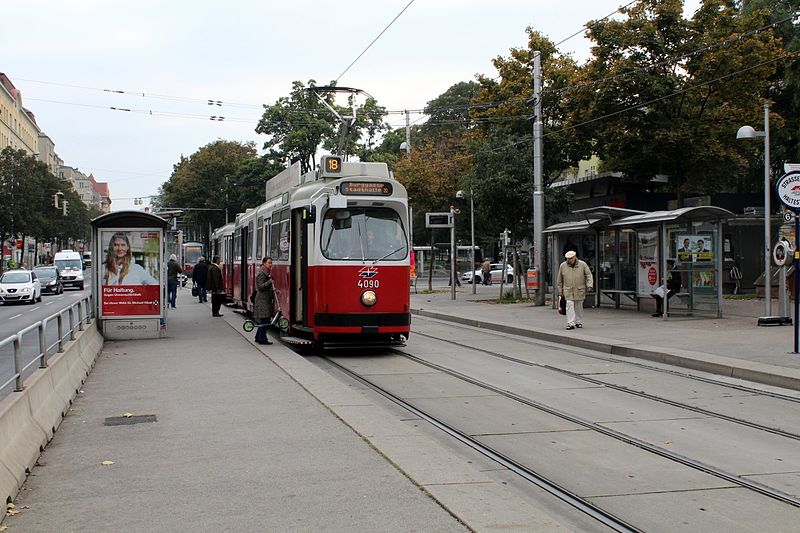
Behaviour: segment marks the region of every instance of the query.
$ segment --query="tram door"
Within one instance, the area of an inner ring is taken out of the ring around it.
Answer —
[[[314,227],[302,221],[302,210],[295,210],[292,214],[292,253],[291,262],[293,266],[291,295],[292,299],[291,306],[293,313],[292,319],[295,323],[307,325],[307,302],[305,296],[305,289],[307,281],[308,261],[308,232]]]
[[[250,244],[251,240],[250,231],[252,224],[241,228],[240,255],[241,258],[239,267],[240,275],[240,298],[243,305],[246,309],[248,307],[249,299],[249,294],[247,290],[247,282],[249,275],[248,256],[251,248]]]

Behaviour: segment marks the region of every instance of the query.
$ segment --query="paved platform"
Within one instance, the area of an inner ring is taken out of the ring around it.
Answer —
[[[196,303],[185,290],[180,292],[177,309],[171,310],[166,339],[107,342],[82,391],[15,500],[17,514],[4,520],[9,532],[124,531],[376,531],[558,530],[563,527],[535,502],[525,500],[485,472],[495,467],[483,459],[455,451],[420,428],[420,420],[357,387],[350,387],[281,344],[260,347],[241,331],[242,318],[224,307],[224,318],[212,318],[209,306]],[[105,426],[106,419],[126,415],[155,415],[155,422]]]
[[[723,318],[673,317],[664,320],[630,308],[601,307],[584,309],[584,328],[567,331],[565,318],[549,305],[540,308],[529,303],[499,304],[500,285],[476,286],[477,294],[473,295],[471,284],[456,288],[456,299],[452,300],[449,286],[434,283],[434,293],[412,292],[411,305],[413,313],[555,342],[590,348],[619,355],[642,358],[766,384],[800,390],[800,355],[791,353],[794,345],[794,328],[790,326],[758,327],[756,318],[764,314],[764,300],[724,300]],[[773,313],[778,311],[777,299],[773,304]],[[421,292],[424,284],[421,280],[416,287]]]

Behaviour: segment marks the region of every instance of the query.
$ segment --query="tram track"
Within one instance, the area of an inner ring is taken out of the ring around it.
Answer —
[[[680,402],[642,391],[638,391],[633,389],[574,372],[551,365],[542,364],[493,351],[468,345],[460,342],[424,333],[415,332],[416,335],[486,354],[492,357],[509,361],[517,364],[549,370],[582,381],[667,405],[683,409],[707,416],[721,419],[733,423],[795,440],[800,441],[800,434],[761,424],[722,413]],[[572,351],[578,355],[612,362],[621,363],[617,360],[600,358]],[[783,400],[784,398],[766,392],[765,396]],[[396,349],[396,352],[408,356],[405,352]],[[721,382],[711,382],[715,385],[725,385]],[[752,394],[761,394],[755,388]],[[645,365],[645,368],[659,370]],[[418,361],[427,364],[422,360]],[[793,398],[794,401],[800,401]]]
[[[625,517],[616,515],[571,490],[569,485],[549,478],[509,454],[501,452],[480,440],[481,435],[473,436],[444,419],[434,415],[391,391],[385,386],[380,385],[335,360],[337,356],[320,356],[324,361],[347,376],[419,417],[458,441],[520,476],[525,480],[545,490],[553,496],[617,531],[641,531]],[[438,364],[427,361],[394,348],[389,352],[462,381],[584,428],[675,463],[717,478],[733,485],[795,508],[800,508],[800,498],[775,488],[664,448],[641,439],[566,412],[552,406],[520,395]]]
[[[433,363],[396,349],[391,349],[394,353],[418,363],[471,384],[568,421],[584,427],[659,456],[711,475],[790,505],[800,508],[800,499],[792,495],[769,486],[740,476],[683,455],[665,449],[648,442],[602,425],[565,412],[553,407],[506,390],[444,366]]]
[[[497,451],[460,430],[406,401],[327,356],[319,356],[326,362],[344,374],[398,405],[486,457],[494,461],[550,494],[565,503],[615,531],[622,532],[638,532],[642,531],[618,517],[574,493],[519,462]]]
[[[651,371],[661,373],[742,392],[764,396],[800,404],[800,396],[795,396],[724,381],[685,372],[651,365],[626,358],[615,358],[585,353],[591,348],[576,349],[565,345],[557,345],[560,352],[569,353],[600,361],[618,364],[624,364]],[[479,328],[436,318],[415,315],[415,319],[421,319],[466,331],[480,331],[500,339],[508,339],[510,334],[500,334],[490,328]],[[512,335],[517,342],[529,345],[553,349],[555,341],[540,341],[530,337]],[[449,340],[420,332],[415,330],[413,335],[444,341]]]

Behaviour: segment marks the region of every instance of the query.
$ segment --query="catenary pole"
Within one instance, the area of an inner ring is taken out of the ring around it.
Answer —
[[[533,136],[534,144],[534,181],[533,204],[533,241],[534,248],[533,265],[537,272],[540,280],[540,289],[536,291],[534,303],[538,305],[545,305],[545,292],[543,282],[544,277],[543,266],[543,249],[544,201],[543,178],[543,157],[541,89],[541,51],[534,51],[534,86],[533,90],[534,110]]]

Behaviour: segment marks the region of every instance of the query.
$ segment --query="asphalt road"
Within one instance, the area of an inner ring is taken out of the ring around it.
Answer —
[[[43,294],[41,302],[32,304],[10,303],[0,305],[0,341],[14,335],[28,326],[53,315],[89,294],[91,290],[90,276],[87,281],[83,290],[68,288],[60,295]],[[13,390],[14,386],[13,382],[3,388],[2,385],[14,375],[14,361],[13,344],[0,348],[0,399]],[[23,367],[35,358],[39,352],[38,332],[30,332],[23,337],[21,358]],[[58,333],[56,320],[48,324],[46,331],[47,345],[50,346],[57,342]],[[39,365],[33,364],[24,372],[23,376],[30,375]],[[69,328],[68,316],[65,312],[63,321],[65,334]],[[58,349],[55,347],[47,352],[51,354]]]

